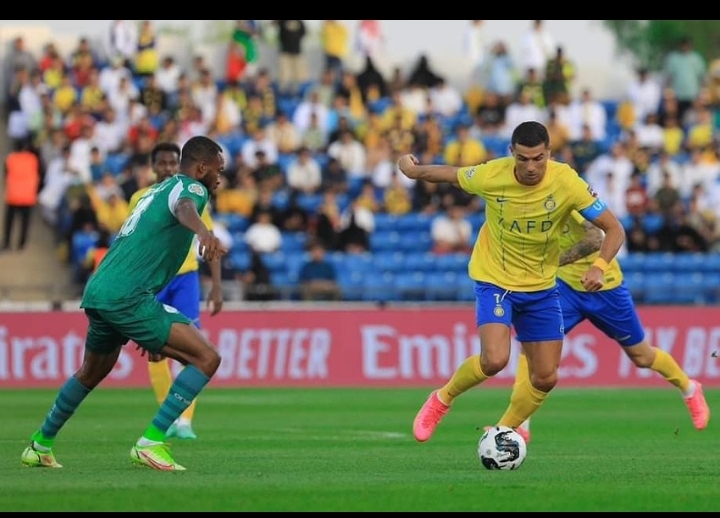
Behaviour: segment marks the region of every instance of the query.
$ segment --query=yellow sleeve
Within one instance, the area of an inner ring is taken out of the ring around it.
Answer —
[[[209,204],[206,204],[206,205],[201,215],[201,219],[208,229],[211,231],[213,230],[213,223],[211,215],[210,216]]]
[[[142,190],[138,190],[132,195],[128,203],[128,212],[132,212],[141,196],[142,196],[143,192]]]
[[[485,183],[484,165],[476,165],[472,166],[459,168],[457,174],[459,185],[461,189],[470,194],[484,196]]]
[[[597,197],[592,189],[573,169],[568,166],[568,170],[566,175],[564,175],[567,179],[567,186],[569,197],[572,202],[573,208],[579,211],[587,208],[597,201]]]
[[[575,210],[574,209],[571,213],[572,218],[577,222],[577,223],[582,225],[585,221],[585,219],[580,213]]]

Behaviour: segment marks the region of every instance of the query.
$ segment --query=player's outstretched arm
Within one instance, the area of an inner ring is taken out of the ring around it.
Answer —
[[[605,235],[599,251],[599,255],[588,270],[581,279],[582,284],[588,292],[594,292],[600,290],[604,284],[604,272],[611,260],[615,257],[625,240],[625,231],[621,224],[614,214],[606,208],[591,220],[594,225],[604,231]]]
[[[561,252],[559,260],[559,266],[563,266],[574,262],[590,255],[600,249],[603,241],[604,235],[603,231],[592,223],[584,220],[582,224],[585,231],[585,236],[571,247]]]
[[[408,178],[418,180],[424,180],[433,183],[441,183],[445,182],[459,187],[459,183],[457,175],[459,167],[443,165],[420,165],[418,159],[413,155],[407,154],[400,157],[397,164],[400,171]]]

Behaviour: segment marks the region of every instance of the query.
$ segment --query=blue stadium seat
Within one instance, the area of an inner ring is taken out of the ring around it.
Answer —
[[[707,300],[707,294],[704,282],[704,277],[702,273],[698,272],[692,273],[688,272],[674,274],[672,288],[672,302],[682,304],[704,304]]]
[[[265,253],[261,254],[262,261],[272,274],[276,272],[287,272],[286,255],[282,252],[273,252],[271,253]]]
[[[362,300],[365,283],[365,277],[367,274],[363,272],[344,272],[338,276],[337,280],[342,293],[343,300],[352,301],[357,301]]]
[[[249,253],[243,251],[239,252],[231,251],[230,257],[233,267],[239,272],[243,272],[248,270],[251,261]]]
[[[362,300],[367,301],[386,302],[395,300],[396,295],[394,281],[394,275],[387,272],[383,274],[367,274],[363,276],[363,289]]]
[[[433,218],[434,217],[423,213],[409,213],[396,218],[397,229],[401,232],[429,232]]]
[[[658,253],[647,253],[642,264],[642,269],[647,272],[672,272],[676,268],[674,267],[675,259],[674,254],[667,252],[662,252]]]
[[[129,159],[128,155],[124,153],[116,153],[112,154],[108,154],[105,159],[104,164],[104,169],[108,170],[115,176],[119,175],[123,170]]]
[[[720,273],[720,253],[712,253],[708,254],[703,254],[705,259],[701,266],[703,272],[712,273]]]
[[[297,159],[296,155],[292,153],[279,153],[278,156],[277,163],[283,173],[283,174],[287,175],[288,169],[291,164]]]
[[[372,252],[389,251],[397,251],[399,246],[401,235],[398,231],[380,231],[376,229],[369,237],[370,249]]]
[[[618,257],[618,260],[622,269],[625,273],[629,273],[637,271],[643,271],[644,269],[643,265],[645,261],[646,255],[643,253],[639,253],[629,253],[622,257]]]
[[[629,214],[628,214],[618,218],[626,232],[628,232],[634,227],[635,217]]]
[[[415,253],[405,254],[406,271],[415,271],[430,272],[436,269],[436,255],[430,252],[423,253]]]
[[[320,194],[300,194],[297,199],[297,203],[299,207],[309,214],[314,215],[323,202],[323,196]]]
[[[653,235],[657,233],[662,227],[664,223],[664,219],[662,215],[656,214],[645,214],[641,219],[642,228],[644,229],[646,233]]]
[[[380,212],[375,214],[374,218],[375,224],[375,231],[377,232],[398,230],[398,222],[400,218],[397,215]]]
[[[467,279],[467,277],[454,271],[441,271],[428,274],[426,277],[426,293],[425,299],[429,301],[452,301],[457,299],[458,283],[459,278]]]
[[[411,233],[400,233],[400,236],[398,245],[398,249],[406,253],[422,253],[431,250],[432,246],[432,239],[429,232],[413,232]]]
[[[304,252],[307,240],[307,234],[304,232],[295,232],[283,231],[282,236],[281,251],[288,255],[298,252]]]
[[[624,277],[625,283],[635,302],[640,302],[644,301],[645,291],[645,280],[646,274],[641,271],[631,271],[625,273]]]
[[[83,262],[91,248],[95,246],[98,238],[98,233],[93,231],[88,232],[80,230],[75,232],[72,236],[72,242],[71,259],[74,265],[78,266]]]
[[[706,263],[708,255],[703,253],[695,252],[687,252],[685,253],[678,253],[674,254],[673,271],[680,273],[704,272],[704,264]]]
[[[372,272],[374,268],[374,264],[373,255],[370,253],[351,253],[344,255],[343,264],[346,270],[361,272]]]
[[[673,292],[674,286],[675,274],[668,272],[656,272],[648,272],[645,278],[645,289],[644,302],[650,304],[669,304],[675,302]]]
[[[394,252],[390,251],[383,251],[381,252],[377,252],[373,254],[373,271],[378,272],[386,272],[397,273],[409,271],[407,264],[405,253],[398,251]]]
[[[425,272],[407,272],[399,273],[394,276],[394,287],[397,300],[406,301],[420,301],[425,300],[425,296],[427,289]]]
[[[720,302],[720,270],[715,272],[707,272],[703,273],[703,281],[704,285],[706,302],[710,304],[716,304]]]
[[[385,112],[385,111],[392,103],[392,99],[389,97],[384,97],[370,102],[368,105],[369,110],[373,112],[381,114]]]
[[[233,234],[240,232],[244,232],[249,227],[250,223],[250,219],[244,216],[238,214],[230,213],[222,216],[222,220],[223,219],[228,231]]]
[[[449,254],[445,254],[437,255],[435,260],[436,270],[443,272],[451,272],[467,274],[468,264],[470,256],[468,254],[458,253],[453,253]]]
[[[276,190],[272,195],[271,202],[272,206],[282,211],[288,208],[289,204],[290,198],[288,191],[284,189]]]

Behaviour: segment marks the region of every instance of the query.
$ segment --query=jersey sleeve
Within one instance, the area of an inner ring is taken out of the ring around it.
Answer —
[[[592,189],[578,174],[573,171],[569,176],[569,180],[568,191],[574,207],[584,219],[591,221],[595,219],[607,209],[606,204],[598,198],[596,193]]]
[[[582,225],[586,220],[578,211],[574,210],[571,212],[571,216],[575,222]]]
[[[172,190],[169,197],[169,204],[172,209],[173,214],[175,214],[175,209],[179,201],[183,199],[190,199],[196,206],[197,211],[201,216],[207,205],[208,199],[208,191],[202,184],[196,181],[192,181],[188,182],[178,182]]]
[[[469,194],[473,194],[481,196],[484,194],[485,182],[485,176],[483,173],[483,165],[476,165],[472,166],[458,168],[457,176],[460,188]]]

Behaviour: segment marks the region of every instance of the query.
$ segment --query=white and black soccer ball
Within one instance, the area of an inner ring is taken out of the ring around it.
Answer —
[[[487,470],[513,470],[519,468],[523,463],[527,455],[527,446],[521,435],[513,429],[505,426],[494,426],[487,429],[478,442],[478,455],[481,463]]]

